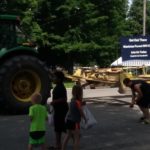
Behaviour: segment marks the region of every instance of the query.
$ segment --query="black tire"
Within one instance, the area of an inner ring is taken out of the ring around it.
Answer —
[[[19,56],[17,56],[10,59],[1,65],[0,70],[0,102],[2,102],[4,106],[3,107],[7,108],[7,111],[10,110],[14,112],[27,112],[28,108],[31,104],[31,95],[36,92],[40,92],[43,98],[42,103],[43,104],[45,104],[47,99],[49,96],[51,87],[50,74],[44,63],[37,58],[33,56],[23,55]]]

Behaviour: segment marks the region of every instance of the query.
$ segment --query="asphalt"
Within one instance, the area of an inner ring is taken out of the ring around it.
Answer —
[[[98,122],[96,126],[88,130],[81,130],[81,143],[80,149],[83,150],[150,150],[150,125],[147,125],[139,123],[138,120],[140,118],[141,114],[138,108],[139,107],[129,108],[129,103],[131,98],[130,94],[126,94],[122,95],[117,93],[117,89],[113,88],[108,88],[104,89],[100,89],[92,90],[88,89],[84,90],[84,96],[88,106],[90,110],[93,114]],[[0,141],[0,150],[27,150],[28,140],[29,119],[27,115],[0,115],[0,134],[1,132]],[[48,146],[54,144],[54,136],[53,127],[49,127],[47,124],[46,142]],[[68,145],[68,150],[72,150],[72,141],[70,141]],[[68,93],[70,92],[68,89]]]

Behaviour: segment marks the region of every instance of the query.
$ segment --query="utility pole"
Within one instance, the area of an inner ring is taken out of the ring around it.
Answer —
[[[146,34],[146,1],[148,0],[143,0],[143,36],[147,35]]]

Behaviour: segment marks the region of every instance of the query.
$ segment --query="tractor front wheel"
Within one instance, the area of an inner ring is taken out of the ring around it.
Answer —
[[[0,96],[1,96],[0,100],[3,101],[5,108],[9,108],[7,109],[12,110],[15,112],[21,111],[22,112],[27,111],[29,106],[31,105],[31,97],[33,93],[41,93],[41,94],[43,98],[42,102],[44,105],[49,95],[51,87],[50,75],[44,63],[37,58],[33,56],[21,55],[22,56],[17,56],[10,59],[3,64],[0,69]]]

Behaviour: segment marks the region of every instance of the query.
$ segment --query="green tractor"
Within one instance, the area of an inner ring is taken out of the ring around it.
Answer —
[[[29,43],[25,43],[25,39],[26,39],[23,33],[21,32],[19,24],[19,19],[17,16],[9,15],[0,15],[0,106],[5,109],[10,110],[14,112],[22,112],[26,111],[31,104],[31,97],[33,93],[40,92],[43,98],[43,99],[42,103],[45,104],[48,97],[49,97],[50,93],[51,86],[50,73],[48,69],[45,64],[40,57],[37,49],[31,47]]]

